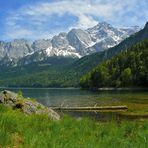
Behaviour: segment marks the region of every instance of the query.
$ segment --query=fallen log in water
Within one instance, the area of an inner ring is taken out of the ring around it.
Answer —
[[[92,107],[52,107],[53,110],[60,110],[75,111],[92,111],[107,110],[125,110],[129,108],[126,106],[94,106]]]

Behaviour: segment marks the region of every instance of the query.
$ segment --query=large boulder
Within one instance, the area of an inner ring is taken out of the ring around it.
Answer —
[[[0,104],[4,104],[4,105],[12,107],[14,109],[19,109],[24,113],[29,115],[34,114],[44,115],[48,115],[49,117],[50,118],[54,120],[59,120],[60,118],[59,114],[56,113],[56,112],[49,108],[41,104],[34,100],[28,99],[30,98],[26,99],[22,96],[10,91],[6,90],[5,90],[1,92],[0,93]]]

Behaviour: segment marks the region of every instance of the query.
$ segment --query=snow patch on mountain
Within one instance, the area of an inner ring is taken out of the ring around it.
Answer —
[[[57,56],[72,57],[76,57],[81,58],[81,55],[80,54],[76,52],[75,48],[71,46],[67,46],[69,47],[59,49],[57,48],[50,47],[46,49],[46,52],[48,57],[53,56]]]
[[[85,29],[87,30],[77,29],[73,29],[71,30],[67,33],[61,33],[57,35],[50,39],[45,40],[45,39],[32,42],[22,39],[15,40],[11,42],[6,43],[1,41],[0,42],[0,63],[15,63],[19,61],[19,60],[24,62],[22,63],[28,63],[36,61],[40,61],[52,56],[58,56],[69,57],[76,58],[74,57],[80,58],[87,55],[110,48],[118,44],[123,40],[136,32],[140,30],[141,29],[137,26],[130,27],[116,28],[105,22],[100,22],[95,26],[91,28]]]

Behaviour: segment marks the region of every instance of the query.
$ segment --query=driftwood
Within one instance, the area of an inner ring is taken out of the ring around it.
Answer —
[[[53,110],[60,110],[75,111],[92,111],[107,110],[126,110],[129,108],[126,106],[100,106],[86,107],[64,107],[60,106],[62,107],[52,107]]]

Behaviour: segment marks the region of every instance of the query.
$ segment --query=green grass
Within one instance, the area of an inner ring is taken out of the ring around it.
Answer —
[[[36,116],[38,115],[27,116],[20,112],[16,110],[15,111],[1,105],[0,106],[0,147],[14,147],[37,148],[94,148],[117,148],[115,147],[122,148],[146,148],[148,143],[148,121],[142,121],[144,122],[139,121],[129,122],[125,121],[120,123],[113,122],[115,121],[105,123],[97,122],[88,119],[84,119],[78,120],[68,117],[64,117],[61,121],[51,121],[48,117],[44,116]]]

